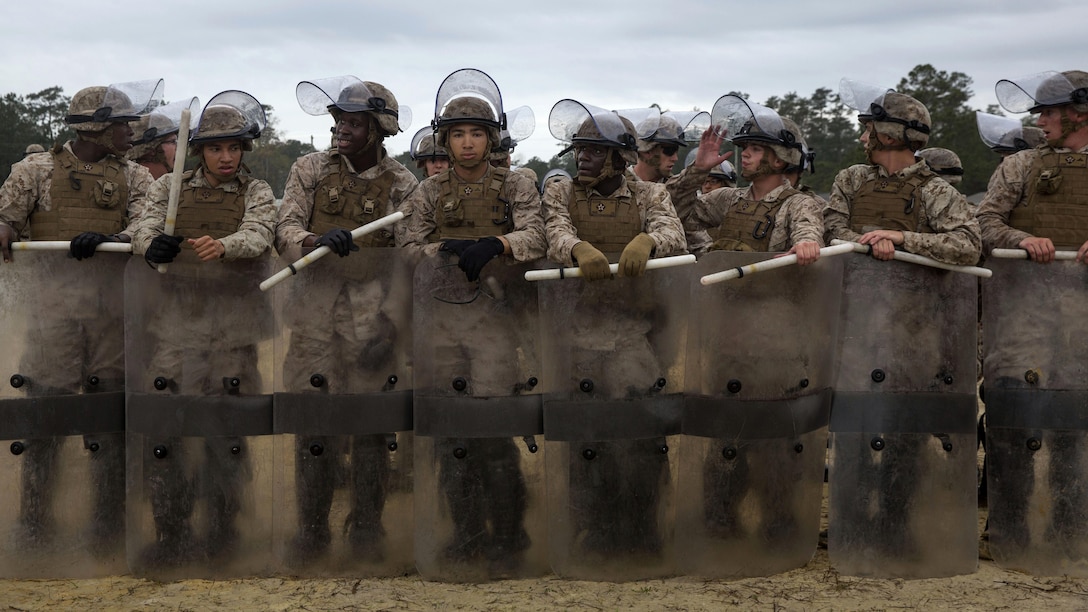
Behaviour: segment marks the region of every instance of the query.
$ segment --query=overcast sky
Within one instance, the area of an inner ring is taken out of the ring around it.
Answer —
[[[1088,9],[1087,0],[870,0],[862,2],[799,0],[678,0],[666,1],[544,0],[503,4],[470,0],[423,1],[243,0],[186,0],[182,2],[34,0],[6,3],[0,29],[0,93],[28,94],[58,84],[69,97],[85,86],[163,77],[166,101],[197,95],[203,104],[219,91],[240,88],[273,107],[278,129],[287,137],[326,145],[331,119],[303,114],[293,94],[298,81],[349,74],[386,85],[415,116],[406,133],[385,141],[391,153],[406,151],[411,135],[433,117],[436,88],[451,71],[470,66],[487,72],[499,85],[507,111],[528,104],[536,114],[537,131],[516,150],[515,156],[550,158],[559,148],[547,128],[548,111],[563,97],[607,108],[643,107],[657,102],[663,109],[710,109],[717,97],[734,90],[745,92],[756,102],[793,91],[805,97],[821,86],[836,90],[841,77],[892,87],[916,65],[928,63],[945,72],[963,72],[973,79],[973,107],[982,110],[995,102],[995,81],[1051,70],[1088,69],[1088,49],[1084,46]]]

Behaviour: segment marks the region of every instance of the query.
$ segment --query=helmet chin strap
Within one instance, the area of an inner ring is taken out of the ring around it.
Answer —
[[[1075,132],[1088,125],[1088,119],[1074,123],[1066,112],[1060,113],[1060,120],[1061,134],[1055,141],[1048,141],[1048,145],[1055,147],[1063,146],[1066,139]]]
[[[114,155],[120,157],[124,157],[124,152],[117,149],[114,144],[113,133],[116,124],[111,124],[111,126],[103,130],[96,132],[79,132],[80,138],[85,141],[99,145],[108,150]]]
[[[617,170],[613,162],[617,156],[616,150],[609,149],[610,155],[606,158],[601,171],[596,177],[583,176],[579,174],[577,177],[577,181],[588,189],[595,187],[603,181],[607,179],[622,173],[625,169],[625,165],[621,164],[620,168]]]

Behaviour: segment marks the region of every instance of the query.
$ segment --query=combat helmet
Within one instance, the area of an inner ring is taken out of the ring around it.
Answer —
[[[769,147],[787,166],[780,172],[792,172],[803,168],[805,161],[804,141],[799,128],[793,121],[779,116],[777,112],[767,107],[746,100],[734,94],[727,94],[717,100],[712,110],[711,117],[712,124],[726,131],[733,143],[740,145],[747,143],[754,143]]]
[[[149,112],[161,102],[164,88],[164,81],[159,79],[112,84],[107,87],[95,86],[85,88],[77,92],[71,99],[68,114],[65,119],[66,123],[79,132],[96,132],[104,130],[112,123],[125,123],[136,120]]]
[[[1011,112],[1018,113],[1025,112],[1036,113],[1045,108],[1070,105],[1079,113],[1088,113],[1088,73],[1076,69],[1059,73],[1053,71],[1012,79],[999,80],[995,87],[998,100],[1002,107]]]
[[[191,154],[198,154],[202,145],[209,142],[236,139],[241,141],[243,150],[247,151],[252,150],[252,141],[260,137],[261,133],[267,124],[263,106],[250,94],[236,90],[228,90],[218,94],[209,101],[202,111],[196,127],[192,132],[189,141]]]
[[[932,147],[921,150],[916,155],[926,161],[927,166],[951,185],[957,185],[962,182],[964,171],[960,158],[951,150],[937,147]]]
[[[911,150],[919,150],[927,145],[932,126],[931,116],[925,105],[911,96],[891,90],[849,80],[844,78],[840,83],[840,98],[845,105],[859,112],[858,121],[866,126],[871,124],[876,133],[906,143]]]
[[[193,97],[157,107],[149,114],[141,118],[133,124],[134,138],[132,142],[133,148],[126,153],[127,158],[133,160],[139,160],[151,153],[159,151],[159,145],[169,136],[179,132],[181,125],[181,118],[184,110],[189,110],[191,116],[196,118],[200,108],[197,97]],[[165,162],[164,158],[157,161]]]
[[[366,112],[376,120],[381,136],[392,136],[410,127],[412,116],[410,109],[400,107],[393,93],[379,83],[361,80],[354,76],[347,75],[300,82],[296,87],[296,98],[303,111],[316,116],[330,113],[337,121],[342,112]]]
[[[656,145],[675,146],[682,149],[699,140],[703,131],[709,127],[711,118],[709,113],[702,111],[667,111],[660,114],[659,128],[647,137],[638,139],[638,150],[643,153],[648,152]],[[622,115],[625,111],[620,111]]]
[[[436,97],[435,116],[432,124],[437,134],[437,146],[448,147],[448,134],[450,126],[464,123],[484,126],[486,130],[490,148],[499,147],[502,139],[500,131],[507,128],[499,87],[490,76],[480,70],[465,68],[454,72],[447,76],[440,85]]]

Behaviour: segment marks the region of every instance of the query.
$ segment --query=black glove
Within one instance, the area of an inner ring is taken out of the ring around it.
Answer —
[[[70,241],[70,253],[75,259],[80,260],[94,256],[97,245],[107,242],[112,242],[111,238],[101,233],[95,232],[82,232]]]
[[[476,281],[485,265],[493,258],[503,254],[505,249],[503,243],[496,237],[485,237],[465,249],[459,259],[458,265],[461,270],[465,272],[468,281]]]
[[[343,257],[347,256],[350,252],[359,250],[359,246],[354,243],[350,231],[340,228],[327,231],[314,242],[315,246],[326,246],[339,256]]]
[[[447,251],[453,253],[459,257],[463,255],[464,251],[469,247],[477,243],[475,240],[464,240],[455,239],[451,240],[447,240],[443,242],[440,248],[441,251]]]
[[[171,263],[181,250],[180,243],[185,239],[181,236],[173,236],[161,234],[154,238],[144,254],[145,260],[151,264],[166,264]]]

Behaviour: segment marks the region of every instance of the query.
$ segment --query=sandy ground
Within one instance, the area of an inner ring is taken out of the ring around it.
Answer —
[[[193,580],[171,583],[160,583],[128,577],[82,580],[0,580],[0,610],[356,610],[519,610],[534,609],[597,610],[715,610],[728,607],[774,611],[849,610],[1050,610],[1088,610],[1088,579],[1035,577],[998,568],[987,556],[983,544],[978,572],[954,578],[914,580],[885,580],[843,576],[831,568],[826,550],[821,548],[805,567],[772,577],[731,580],[707,580],[689,577],[622,583],[574,582],[553,577],[531,580],[511,580],[475,585],[434,583],[414,576],[386,579],[293,579],[277,578],[216,581]],[[980,513],[980,526],[985,518],[985,508]]]

